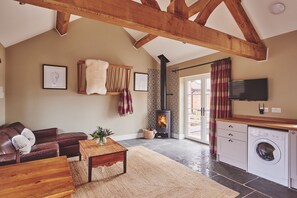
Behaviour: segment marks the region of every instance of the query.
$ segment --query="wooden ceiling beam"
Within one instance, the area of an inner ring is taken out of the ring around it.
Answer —
[[[138,49],[144,45],[157,37],[158,37],[158,36],[150,34],[148,34],[142,38],[136,42],[135,41],[134,47]]]
[[[201,11],[208,3],[211,0],[199,0],[197,1],[187,8],[187,18],[189,18],[194,15]],[[138,49],[149,42],[158,37],[158,36],[150,34],[147,34],[147,35],[137,41],[134,45],[134,47]],[[161,10],[158,4],[155,0],[141,0],[142,4],[157,8]],[[174,13],[173,8],[173,2],[172,0],[169,6],[168,5],[169,11],[169,12]],[[158,6],[158,7],[155,6],[155,1]]]
[[[205,25],[208,19],[211,14],[220,3],[222,3],[223,0],[210,0],[206,5],[203,10],[202,10],[194,21],[201,25]]]
[[[158,36],[150,34],[147,34],[147,35],[135,42],[134,47],[138,49],[147,43],[154,39],[158,37]],[[155,0],[141,0],[142,4],[156,9],[160,11],[161,11],[161,7],[160,9],[158,2]]]
[[[167,8],[167,12],[174,14],[175,16],[185,19],[189,18],[188,17],[188,8],[185,2],[185,0],[171,0],[171,1],[168,7]]]
[[[153,8],[157,9],[161,11],[161,9],[157,1],[155,0],[141,0],[142,4]]]
[[[263,43],[256,31],[250,20],[241,4],[241,1],[239,0],[224,0],[224,2],[235,20],[237,24],[241,30],[246,40],[250,42],[257,43]]]
[[[68,27],[70,20],[70,14],[62,12],[57,11],[56,24],[56,29],[59,33],[62,36],[66,34],[67,32]]]
[[[130,0],[82,0],[78,1],[68,0],[18,0],[19,2],[34,5],[59,11],[73,14],[88,18],[99,20],[108,23],[129,28],[148,33],[161,36],[172,39],[224,52],[258,60],[265,60],[266,58],[267,48],[262,45],[251,43],[227,34],[198,24],[192,21],[179,18],[170,13],[162,12],[153,8],[146,6]]]
[[[210,0],[199,0],[197,1],[191,5],[189,6],[188,11],[188,18],[189,18],[198,13],[202,11],[204,7],[208,4]]]

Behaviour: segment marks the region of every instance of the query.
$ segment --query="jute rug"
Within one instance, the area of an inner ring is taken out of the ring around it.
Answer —
[[[122,174],[123,168],[121,162],[109,167],[100,167],[93,169],[92,182],[88,183],[87,180],[87,167],[85,162],[73,161],[69,162],[76,190],[73,197],[84,198],[100,197],[107,198],[117,197],[134,198],[147,198],[151,197],[166,198],[170,197],[187,198],[225,198],[236,197],[239,193],[232,190],[219,184],[203,175],[196,172],[179,163],[172,160],[158,153],[141,146],[130,147],[128,153],[127,174]]]

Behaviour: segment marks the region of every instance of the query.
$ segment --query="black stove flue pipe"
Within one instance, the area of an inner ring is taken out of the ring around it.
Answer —
[[[161,95],[160,93],[161,99],[161,110],[166,110],[167,106],[167,97],[166,80],[166,73],[167,63],[170,62],[163,54],[161,55],[159,55],[158,58],[159,58],[161,62],[161,66],[160,81],[160,87]]]

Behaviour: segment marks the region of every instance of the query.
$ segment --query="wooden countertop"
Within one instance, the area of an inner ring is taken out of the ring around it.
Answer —
[[[277,129],[285,130],[286,131],[293,130],[297,131],[297,121],[290,119],[285,119],[279,118],[281,119],[273,118],[270,121],[268,117],[264,119],[259,117],[251,116],[237,116],[239,117],[223,118],[218,118],[215,120],[220,121],[221,121],[237,123],[246,124],[250,126],[263,127]]]

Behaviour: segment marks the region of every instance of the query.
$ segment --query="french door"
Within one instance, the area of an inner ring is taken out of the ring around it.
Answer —
[[[209,129],[210,107],[210,102],[211,86],[210,73],[201,75],[198,76],[188,77],[184,79],[184,110],[185,114],[184,116],[185,132],[186,138],[196,140],[205,143],[209,144]]]

